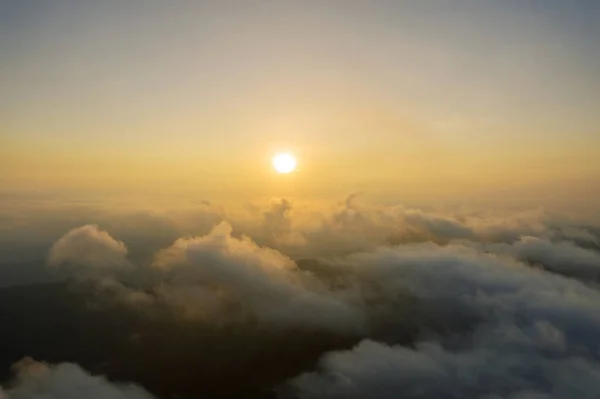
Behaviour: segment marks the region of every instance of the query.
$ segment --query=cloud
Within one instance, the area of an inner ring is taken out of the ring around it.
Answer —
[[[600,253],[592,250],[581,248],[570,242],[562,242],[554,243],[547,240],[535,237],[523,237],[513,245],[513,255],[519,259],[529,262],[538,263],[550,270],[564,275],[577,277],[584,281],[600,281]]]
[[[293,207],[291,199],[282,198],[273,200],[270,205],[268,210],[263,213],[263,236],[267,237],[267,243],[279,247],[293,247],[305,245],[307,243],[303,233],[293,228],[291,214]]]
[[[54,243],[47,258],[47,265],[60,270],[67,275],[87,284],[91,283],[95,293],[106,293],[114,300],[134,305],[147,304],[155,300],[143,289],[143,283],[152,278],[149,272],[130,262],[127,257],[128,249],[124,242],[114,239],[108,232],[101,230],[95,225],[85,225],[71,230]]]
[[[207,235],[178,239],[169,247],[159,251],[149,266],[132,266],[125,257],[127,250],[125,244],[112,238],[107,232],[101,231],[95,226],[84,226],[74,229],[58,240],[52,248],[49,258],[49,265],[76,265],[72,269],[75,275],[95,284],[96,288],[111,295],[116,299],[139,305],[149,304],[166,305],[191,317],[201,317],[214,322],[233,321],[248,316],[268,325],[285,328],[322,329],[354,334],[363,330],[366,323],[360,300],[352,293],[339,290],[335,291],[309,273],[299,270],[294,261],[275,250],[259,246],[247,237],[235,238],[232,234],[232,227],[223,221]]]
[[[131,263],[126,259],[127,249],[124,243],[113,238],[105,231],[100,230],[98,226],[94,225],[86,225],[71,230],[52,245],[47,261],[50,266],[62,266],[66,265],[74,267],[78,267],[85,266],[86,268],[103,269],[108,269],[129,267]]]
[[[377,285],[383,297],[392,299],[402,293],[413,295],[421,304],[411,322],[419,324],[422,319],[418,312],[436,310],[427,317],[439,317],[447,331],[421,331],[416,342],[410,346],[392,345],[366,340],[352,350],[332,352],[322,358],[317,371],[304,374],[292,380],[291,385],[303,398],[456,398],[563,398],[567,397],[594,398],[600,396],[600,347],[596,339],[600,334],[600,292],[578,281],[528,267],[514,260],[483,253],[475,249],[457,245],[441,246],[429,243],[403,245],[396,248],[383,248],[370,253],[356,254],[334,263],[335,267],[354,270],[362,281]],[[471,314],[476,322],[468,328],[457,328],[447,320]],[[392,305],[389,317],[393,318],[396,312],[405,317],[405,310],[396,310]]]
[[[352,255],[342,263],[343,267],[355,269],[363,280],[374,280],[389,297],[404,290],[426,302],[433,302],[438,309],[459,308],[471,312],[489,323],[504,321],[529,323],[538,320],[547,321],[566,333],[573,332],[566,337],[576,338],[578,347],[588,345],[589,353],[595,353],[596,345],[592,335],[600,332],[600,292],[578,281],[528,267],[517,261],[479,252],[474,249],[458,245],[440,246],[433,244],[414,244],[391,248],[383,248],[372,253]]]
[[[321,360],[320,367],[324,373],[309,373],[296,378],[293,383],[302,398],[349,399],[438,398],[540,399],[561,398],[597,398],[600,393],[600,367],[582,358],[550,359],[529,351],[525,356],[504,347],[496,349],[482,348],[460,352],[450,351],[435,343],[420,343],[414,348],[387,345],[366,340],[351,350],[330,353]]]
[[[472,229],[449,217],[425,212],[418,210],[405,210],[403,223],[414,231],[419,231],[425,239],[426,236],[432,240],[440,239],[444,240],[465,238],[463,239],[473,238],[476,234]]]
[[[268,328],[332,332],[361,341],[355,348],[326,353],[315,371],[297,376],[287,385],[303,398],[384,398],[388,397],[514,399],[600,396],[600,344],[600,293],[591,282],[598,280],[600,267],[599,253],[579,246],[582,241],[593,245],[591,230],[568,223],[562,224],[543,211],[508,213],[444,212],[392,206],[369,205],[352,195],[328,211],[310,209],[286,199],[276,199],[253,211],[258,219],[220,223],[208,233],[184,236],[156,253],[149,263],[134,264],[128,261],[126,245],[92,224],[73,229],[54,244],[48,258],[51,265],[79,266],[72,269],[102,271],[91,275],[99,287],[144,306],[166,306],[172,311],[210,323],[251,322]],[[293,261],[289,254],[315,256],[301,262]]]
[[[540,266],[549,271],[563,275],[577,278],[584,282],[591,283],[596,283],[600,281],[600,253],[593,250],[582,248],[571,242],[565,241],[554,242],[546,238],[525,236],[512,243],[483,243],[466,242],[465,245],[481,249],[485,251],[508,256],[535,265]]]
[[[354,194],[349,196],[346,200],[339,203],[332,209],[321,210],[315,211],[316,221],[310,224],[306,223],[297,231],[304,237],[305,245],[301,248],[296,247],[294,252],[297,256],[328,257],[346,255],[351,253],[371,250],[379,246],[388,244],[389,238],[402,227],[402,218],[403,208],[398,206],[385,207],[381,206],[371,206],[363,204],[358,195]],[[301,225],[294,220],[294,225]],[[303,216],[297,214],[297,219]]]
[[[352,194],[331,208],[306,205],[300,210],[290,199],[276,199],[263,208],[261,229],[253,228],[251,221],[241,225],[233,218],[232,223],[240,231],[246,232],[257,241],[296,258],[344,256],[353,253],[370,251],[381,246],[403,244],[413,242],[429,242],[446,243],[457,240],[470,240],[476,242],[501,242],[510,243],[525,235],[556,239],[564,226],[556,224],[555,217],[542,210],[516,211],[481,211],[454,209],[441,210],[409,208],[399,205],[386,205],[370,204],[362,195]],[[564,235],[586,237],[578,226],[565,230]]]
[[[289,385],[303,397],[346,398],[395,397],[430,398],[527,399],[577,397],[600,397],[598,371],[600,364],[600,284],[599,228],[588,221],[579,221],[540,209],[529,210],[444,208],[370,204],[364,196],[354,194],[332,205],[286,198],[268,198],[238,213],[203,202],[168,210],[119,208],[109,211],[82,209],[69,220],[58,223],[69,212],[45,214],[42,224],[31,223],[32,212],[5,212],[10,222],[3,231],[8,238],[17,225],[17,241],[29,236],[28,229],[39,228],[33,236],[40,250],[51,246],[50,240],[67,230],[53,245],[47,257],[50,275],[56,268],[73,274],[100,305],[135,305],[136,316],[176,321],[186,328],[236,330],[236,334],[259,330],[261,336],[297,334],[295,352],[302,353],[314,337],[313,355],[325,354],[316,369],[292,379]],[[73,366],[31,363],[48,375],[73,367],[84,377],[123,389]],[[27,386],[16,381],[3,395],[12,399],[30,396],[16,396],[18,387]],[[313,365],[314,357],[305,363],[283,374],[289,376]]]
[[[137,263],[147,262],[155,251],[168,245],[179,237],[206,235],[214,225],[226,219],[233,227],[236,235],[248,235],[259,245],[273,248],[295,259],[337,256],[372,250],[383,245],[430,241],[443,243],[458,239],[467,239],[478,242],[513,242],[523,236],[531,236],[553,240],[573,241],[577,245],[597,249],[598,235],[587,219],[586,224],[542,210],[509,210],[450,207],[442,208],[412,208],[400,205],[382,205],[369,202],[368,196],[353,194],[341,201],[334,203],[285,198],[264,199],[245,211],[233,207],[227,208],[204,202],[179,200],[175,203],[149,202],[149,198],[141,198],[137,201],[111,202],[86,199],[69,202],[61,200],[10,203],[0,213],[0,238],[0,257],[13,260],[40,260],[47,254],[47,249],[57,237],[76,226],[97,224],[128,244],[127,258]]]
[[[600,249],[600,236],[591,232],[588,228],[584,227],[572,226],[560,226],[559,229],[559,233],[564,239],[572,241],[578,244],[578,246],[589,246],[597,248],[595,249]]]
[[[63,363],[56,365],[52,365],[35,361],[30,358],[25,358],[12,366],[16,374],[16,378],[4,391],[0,387],[0,398],[13,399],[137,399],[150,399],[155,398],[142,388],[132,384],[121,384],[109,382],[105,377],[91,375],[76,364],[70,363]]]
[[[329,208],[280,198],[271,199],[241,215],[202,205],[197,225],[193,220],[183,229],[186,213],[179,214],[177,224],[165,216],[135,216],[135,226],[164,226],[169,230],[156,244],[164,247],[150,257],[129,258],[127,246],[92,224],[70,230],[53,245],[47,260],[51,266],[65,266],[114,298],[138,305],[138,309],[161,309],[191,318],[203,325],[241,322],[267,331],[326,332],[346,342],[324,356],[317,369],[292,379],[288,385],[303,397],[355,398],[385,397],[513,399],[599,396],[600,337],[600,292],[597,287],[600,258],[594,247],[595,229],[539,210],[518,212],[416,209],[397,205],[370,205],[355,194]],[[135,238],[135,227],[128,230],[116,223],[118,237]],[[144,238],[135,244],[142,249],[148,238]],[[207,225],[229,219],[208,230]]]
[[[551,226],[552,218],[557,216],[551,215],[542,209],[524,210],[516,211],[510,210],[492,210],[488,209],[484,212],[470,212],[461,217],[462,223],[474,231],[475,240],[486,242],[511,242],[524,235],[547,237],[554,235]]]
[[[364,319],[361,311],[347,301],[343,293],[334,293],[312,275],[300,271],[295,262],[277,251],[259,246],[247,237],[233,238],[231,226],[221,222],[208,236],[180,239],[170,247],[159,252],[154,261],[153,266],[164,273],[162,291],[169,302],[185,307],[189,310],[211,311],[216,316],[226,304],[240,306],[262,321],[272,325],[335,329],[339,331],[360,331],[364,326]]]

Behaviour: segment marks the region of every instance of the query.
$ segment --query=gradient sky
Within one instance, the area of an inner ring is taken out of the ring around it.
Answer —
[[[195,191],[207,197],[234,195],[262,196],[275,195],[337,196],[364,189],[388,198],[467,198],[484,194],[492,198],[502,195],[571,200],[597,198],[600,191],[600,21],[600,2],[594,0],[316,1],[184,1],[0,0],[0,181],[4,189]],[[286,147],[298,155],[300,168],[293,176],[274,176],[268,162],[273,152]]]

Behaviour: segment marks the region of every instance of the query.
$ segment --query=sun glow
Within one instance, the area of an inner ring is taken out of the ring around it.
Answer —
[[[274,168],[278,173],[283,174],[287,174],[292,172],[296,169],[297,163],[296,159],[292,154],[285,152],[279,153],[274,156],[272,160],[272,164]]]

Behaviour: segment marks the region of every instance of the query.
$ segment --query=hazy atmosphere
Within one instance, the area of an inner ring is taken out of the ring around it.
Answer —
[[[182,1],[0,0],[0,399],[149,399],[218,398],[337,399],[571,399],[600,397],[600,26],[600,3],[591,0],[257,1]]]

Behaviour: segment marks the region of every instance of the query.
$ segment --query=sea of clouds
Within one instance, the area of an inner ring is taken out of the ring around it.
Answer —
[[[250,322],[271,328],[322,331],[358,338],[355,348],[324,353],[317,367],[277,386],[281,398],[457,398],[504,399],[600,398],[600,230],[596,223],[542,210],[417,209],[396,205],[369,205],[354,195],[334,205],[319,207],[286,199],[274,199],[248,206],[244,212],[232,213],[208,203],[202,203],[191,212],[136,214],[112,218],[95,212],[96,223],[83,223],[60,233],[45,255],[47,270],[58,270],[75,283],[90,284],[120,304],[142,311],[157,306],[206,323]],[[150,398],[150,394],[135,385],[113,383],[100,376],[92,376],[75,364],[48,365],[27,358],[15,366],[15,379],[0,392],[0,396],[12,399],[49,398]],[[154,238],[136,242],[136,234]],[[129,236],[137,249],[129,250]],[[150,255],[138,248],[152,247]],[[72,223],[86,220],[75,216]]]

